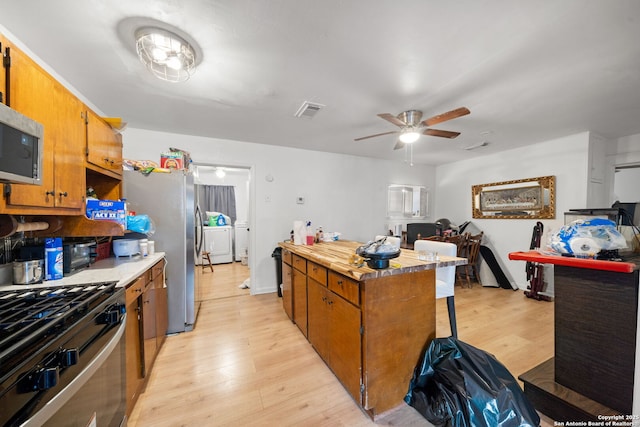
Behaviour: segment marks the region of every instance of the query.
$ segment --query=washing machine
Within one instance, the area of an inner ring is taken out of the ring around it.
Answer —
[[[249,227],[248,223],[243,221],[236,221],[234,228],[235,236],[235,261],[237,262],[241,261],[243,256],[248,256],[248,249]]]
[[[234,231],[232,226],[213,226],[215,227],[203,226],[204,234],[204,250],[209,251],[212,264],[230,263],[233,262],[234,257],[233,248],[233,237]]]

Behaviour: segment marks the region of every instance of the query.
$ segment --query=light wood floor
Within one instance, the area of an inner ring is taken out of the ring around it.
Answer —
[[[430,426],[428,422],[412,408],[404,404],[373,422],[361,411],[296,327],[286,316],[277,294],[250,296],[249,290],[237,288],[249,274],[248,269],[237,263],[214,266],[215,272],[200,272],[204,287],[203,300],[194,331],[168,337],[157,358],[145,392],[141,395],[129,421],[130,427],[163,426],[371,426]],[[459,338],[496,356],[515,377],[553,356],[553,303],[536,301],[524,297],[522,292],[495,288],[484,288],[476,284],[472,289],[456,286],[456,304]],[[450,336],[445,299],[437,301],[437,336]],[[552,426],[552,420],[543,417],[542,426]]]

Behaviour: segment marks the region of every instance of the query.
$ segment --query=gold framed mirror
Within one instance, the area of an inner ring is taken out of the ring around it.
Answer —
[[[472,217],[488,219],[555,219],[555,176],[539,177],[492,183],[472,186]]]

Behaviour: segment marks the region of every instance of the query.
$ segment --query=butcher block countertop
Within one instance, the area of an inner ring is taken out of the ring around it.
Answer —
[[[401,249],[401,256],[389,260],[390,267],[385,269],[373,269],[364,264],[361,268],[349,262],[351,257],[362,243],[344,240],[316,243],[312,245],[295,245],[288,241],[279,243],[279,246],[327,268],[359,281],[432,269],[454,265],[464,265],[468,263],[466,258],[439,256],[439,261],[427,261],[419,260],[416,252],[409,249]]]

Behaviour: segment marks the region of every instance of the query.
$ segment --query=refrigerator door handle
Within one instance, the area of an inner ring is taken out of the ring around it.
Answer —
[[[204,225],[201,212],[198,204],[195,209],[196,232],[195,235],[196,257],[201,255],[204,238],[204,232],[203,227]]]

